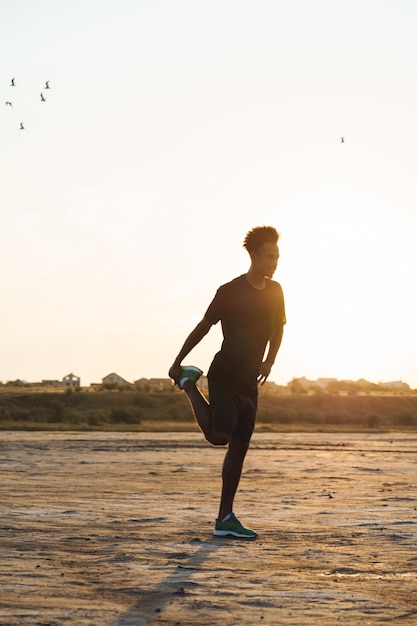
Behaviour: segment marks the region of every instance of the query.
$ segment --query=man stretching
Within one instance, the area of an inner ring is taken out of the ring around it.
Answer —
[[[240,479],[243,464],[254,428],[257,408],[258,384],[263,385],[270,373],[282,340],[285,317],[284,297],[280,284],[272,280],[279,259],[278,234],[274,227],[260,226],[252,229],[246,234],[243,245],[250,255],[250,267],[246,273],[221,286],[217,291],[203,318],[189,335],[169,371],[169,375],[188,396],[195,418],[207,441],[214,445],[228,445],[222,469],[222,488],[218,518],[215,523],[214,536],[230,535],[247,539],[256,539],[257,533],[244,527],[233,513],[233,503]],[[181,366],[182,361],[203,338],[214,324],[221,321],[223,337],[221,349],[214,357],[207,374],[210,403],[195,385],[203,371],[194,366]]]

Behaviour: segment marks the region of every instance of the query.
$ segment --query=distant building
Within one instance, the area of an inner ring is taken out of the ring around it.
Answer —
[[[146,392],[151,391],[159,391],[172,390],[173,381],[169,378],[141,378],[133,382],[135,386],[138,390],[142,390]]]
[[[65,376],[64,376],[62,381],[64,386],[67,387],[75,387],[79,388],[81,384],[81,380],[80,377],[76,376],[72,373],[69,374]]]
[[[106,376],[102,379],[102,383],[103,387],[120,388],[133,387],[132,383],[127,381],[116,373],[111,373]]]
[[[379,385],[380,387],[385,388],[400,390],[409,390],[410,388],[408,384],[402,381],[393,381],[389,382],[380,382]]]
[[[173,391],[173,382],[171,378],[141,378],[133,382],[135,386],[138,390],[146,392],[159,391]],[[205,376],[201,376],[197,383],[197,387],[204,392],[208,392],[208,381]]]
[[[46,387],[75,387],[79,388],[81,385],[81,381],[80,377],[76,376],[72,373],[63,377],[62,380],[47,379],[43,379],[40,384],[41,386]],[[33,383],[34,387],[40,383]]]

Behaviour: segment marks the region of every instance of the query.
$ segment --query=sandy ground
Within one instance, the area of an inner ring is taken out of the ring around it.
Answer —
[[[256,542],[212,537],[213,522],[217,513],[221,466],[224,450],[205,445],[199,434],[19,433],[0,432],[1,459],[0,502],[0,624],[141,626],[147,624],[192,625],[317,624],[417,624],[417,434],[360,435],[352,434],[256,434],[247,458],[235,509],[242,521],[260,533]]]

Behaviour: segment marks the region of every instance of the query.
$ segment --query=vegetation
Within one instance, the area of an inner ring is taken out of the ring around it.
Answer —
[[[297,426],[319,430],[347,429],[351,430],[374,429],[417,429],[417,396],[391,395],[335,395],[319,392],[318,393],[274,396],[270,394],[261,394],[260,398],[259,421],[260,430],[265,425],[278,425],[292,430]]]
[[[156,392],[132,390],[112,391],[106,390],[98,391],[76,390],[50,391],[7,387],[0,392],[0,430],[96,430],[153,431],[193,431],[197,430],[186,396],[173,388]],[[257,425],[257,431],[268,432],[290,430],[388,430],[392,429],[417,430],[417,395],[366,394],[362,395],[337,395],[318,390],[314,393],[283,393],[281,389],[272,383],[261,389]]]

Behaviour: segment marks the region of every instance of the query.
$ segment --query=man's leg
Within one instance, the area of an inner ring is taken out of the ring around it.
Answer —
[[[226,445],[229,440],[229,435],[215,431],[211,427],[211,423],[210,404],[204,396],[192,381],[186,380],[183,384],[183,388],[190,402],[195,418],[207,441],[214,445]]]
[[[222,491],[218,519],[223,520],[225,516],[232,512],[234,499],[240,480],[243,463],[250,443],[231,437],[229,443],[228,449],[224,460],[222,474]]]

